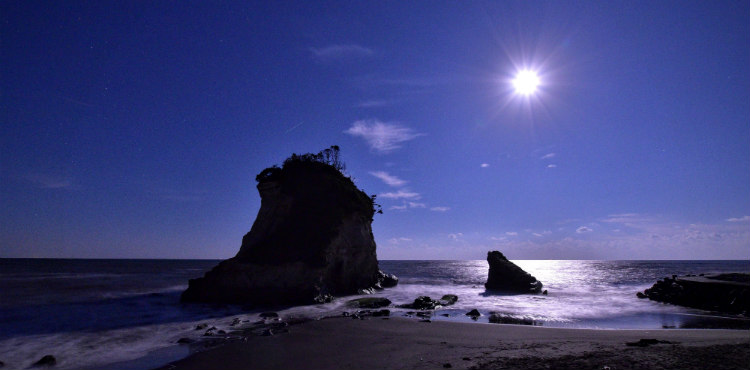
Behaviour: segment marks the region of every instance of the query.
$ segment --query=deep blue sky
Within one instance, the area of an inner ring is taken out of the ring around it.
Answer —
[[[283,2],[3,1],[0,5],[0,257],[225,258],[235,255],[260,206],[253,176],[293,153],[316,152],[336,143],[356,184],[379,199],[385,213],[376,217],[373,226],[380,259],[482,259],[489,249],[498,249],[515,259],[747,259],[750,251],[750,3],[746,1],[478,2]],[[512,76],[522,68],[537,70],[541,79],[540,90],[528,99],[513,93]]]

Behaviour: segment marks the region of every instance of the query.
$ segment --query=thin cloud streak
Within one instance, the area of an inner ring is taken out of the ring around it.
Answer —
[[[331,45],[320,48],[311,47],[308,49],[313,55],[317,59],[321,61],[329,61],[348,58],[357,58],[373,56],[375,53],[372,49],[354,44],[349,44],[347,45]]]
[[[398,187],[405,185],[408,181],[403,180],[384,171],[372,171],[374,172],[369,172],[371,175],[379,179],[389,186]]]
[[[395,192],[389,192],[380,194],[379,197],[389,199],[406,199],[417,200],[421,198],[421,196],[419,193],[402,190],[399,190]]]
[[[554,157],[557,155],[554,153],[549,153],[545,155],[540,158],[542,160],[555,158]]]
[[[73,189],[74,185],[72,177],[41,173],[30,173],[23,176],[23,179],[29,182],[35,187],[43,189]]]

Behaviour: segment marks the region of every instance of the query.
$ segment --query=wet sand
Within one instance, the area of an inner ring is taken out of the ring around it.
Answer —
[[[166,366],[161,369],[441,369],[445,368],[468,369],[717,369],[748,369],[750,362],[750,330],[695,329],[657,330],[606,330],[550,328],[512,325],[461,323],[440,321],[426,322],[400,317],[383,318],[369,317],[365,320],[346,318],[331,318],[288,326],[287,331],[270,336],[248,335],[245,341],[234,342],[195,354]],[[643,339],[656,339],[658,343],[641,346],[633,345]]]

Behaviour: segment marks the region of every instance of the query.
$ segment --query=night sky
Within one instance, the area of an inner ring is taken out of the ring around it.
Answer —
[[[376,215],[373,228],[380,259],[481,259],[494,248],[515,259],[747,259],[750,255],[750,1],[534,1],[508,2],[374,1],[368,2],[6,1],[0,2],[0,257],[141,258],[229,258],[236,253],[260,206],[254,175],[294,153],[315,152],[339,144],[350,177],[369,194],[376,194],[385,214]],[[541,83],[528,96],[515,92],[513,78],[521,69],[535,72]]]

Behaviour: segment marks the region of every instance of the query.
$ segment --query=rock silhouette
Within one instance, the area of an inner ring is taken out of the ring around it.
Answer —
[[[499,251],[489,251],[487,257],[489,268],[488,278],[485,284],[485,288],[490,291],[521,293],[539,293],[543,285],[534,277],[510,261]]]
[[[691,275],[679,277],[675,275],[659,280],[650,288],[636,294],[640,298],[648,298],[655,301],[708,310],[747,315],[750,311],[750,274],[744,273],[731,273],[725,274],[702,276]]]
[[[382,286],[384,274],[379,272],[376,251],[371,225],[376,208],[375,199],[357,188],[351,179],[340,173],[343,165],[338,158],[338,146],[316,154],[294,155],[285,161],[281,168],[275,166],[265,169],[256,178],[262,204],[251,230],[243,237],[241,247],[236,256],[224,261],[200,278],[190,280],[188,289],[182,294],[182,301],[271,304],[283,303],[288,304],[330,301],[332,295],[356,294],[359,290]]]

